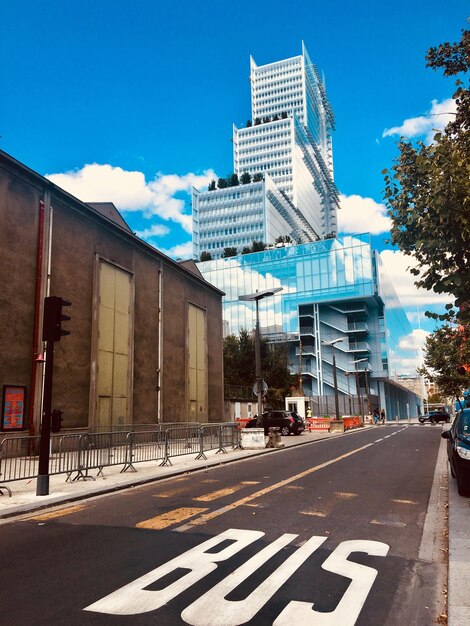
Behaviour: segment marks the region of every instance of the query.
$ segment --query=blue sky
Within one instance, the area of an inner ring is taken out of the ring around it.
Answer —
[[[372,229],[375,245],[382,251],[387,234],[387,221],[382,204],[383,169],[392,165],[400,132],[425,139],[446,118],[454,81],[425,68],[425,52],[431,45],[458,40],[468,13],[468,3],[461,0],[398,0],[392,3],[301,0],[292,4],[276,0],[232,3],[107,0],[83,0],[72,4],[57,0],[13,0],[1,3],[0,78],[0,148],[38,172],[47,176],[84,200],[113,200],[135,232],[174,257],[188,256],[190,236],[190,207],[187,192],[193,183],[203,189],[209,176],[223,176],[232,170],[231,124],[243,125],[250,116],[249,54],[259,65],[300,54],[302,38],[316,66],[325,73],[327,92],[337,120],[333,141],[336,184],[344,197],[340,220],[343,231],[359,232]],[[417,310],[443,306],[433,294],[418,294],[405,270],[410,262],[391,250],[382,255],[414,327],[418,326]],[[422,329],[431,330],[435,324],[421,318]]]

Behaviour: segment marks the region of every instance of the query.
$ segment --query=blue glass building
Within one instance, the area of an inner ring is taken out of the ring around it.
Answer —
[[[404,418],[417,415],[420,399],[413,393],[388,379],[390,371],[399,371],[400,344],[412,330],[391,283],[383,269],[379,256],[372,248],[369,234],[326,239],[301,245],[285,246],[254,253],[199,263],[198,267],[206,280],[225,292],[223,311],[225,335],[238,333],[243,328],[250,330],[255,327],[255,309],[253,303],[239,300],[239,296],[281,286],[282,291],[259,302],[260,332],[271,342],[286,342],[289,347],[291,371],[300,377],[305,396],[330,396],[334,394],[333,371],[333,352],[335,356],[338,392],[346,398],[355,393],[357,381],[373,410],[375,405],[385,408],[388,416]]]

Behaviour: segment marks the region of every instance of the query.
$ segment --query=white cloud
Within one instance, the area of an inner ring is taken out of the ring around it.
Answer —
[[[431,143],[434,135],[437,130],[441,130],[446,126],[449,121],[455,119],[456,105],[455,101],[451,97],[439,103],[436,99],[432,101],[431,109],[424,115],[412,118],[406,119],[401,126],[392,127],[383,131],[383,137],[396,135],[408,137],[425,137],[426,143]]]
[[[341,194],[340,198],[341,210],[338,211],[338,228],[340,232],[355,233],[369,232],[372,234],[377,234],[390,231],[391,225],[390,219],[386,214],[386,208],[384,204],[375,202],[372,198],[368,198],[357,195],[352,195],[348,196]]]
[[[153,224],[148,228],[141,231],[136,231],[136,235],[141,238],[147,241],[156,237],[164,236],[170,232],[170,229],[166,226],[162,224]]]
[[[407,335],[402,337],[399,342],[399,350],[410,352],[408,351],[414,352],[421,351],[425,344],[426,337],[430,334],[429,332],[421,329],[414,329],[411,333]]]
[[[169,249],[159,248],[160,251],[174,259],[179,259],[184,260],[191,259],[193,254],[193,245],[191,239],[190,241],[180,244],[178,244]]]
[[[410,273],[408,268],[413,266],[415,263],[412,257],[404,255],[401,251],[388,250],[384,250],[379,254],[387,274],[391,281],[396,292],[400,299],[401,304],[405,307],[410,306],[425,306],[435,304],[445,304],[451,300],[451,296],[447,294],[438,294],[434,292],[423,289],[418,289],[413,283],[418,279]]]
[[[85,165],[82,169],[61,173],[45,175],[51,181],[83,201],[112,201],[121,212],[141,212],[147,218],[154,216],[180,224],[188,232],[192,231],[192,221],[189,207],[185,200],[175,196],[182,193],[190,194],[192,187],[203,188],[213,179],[218,178],[212,170],[205,170],[202,175],[190,173],[183,175],[157,173],[154,180],[147,182],[143,173],[138,171],[129,171],[107,164],[101,165],[96,163]]]

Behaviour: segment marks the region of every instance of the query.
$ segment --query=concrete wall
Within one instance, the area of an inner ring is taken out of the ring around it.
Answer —
[[[135,423],[154,423],[157,418],[159,390],[161,386],[161,421],[183,421],[187,419],[187,308],[189,302],[205,309],[207,321],[208,421],[223,420],[222,313],[221,292],[135,237],[132,233],[112,222],[0,151],[0,321],[3,330],[1,334],[0,384],[27,385],[27,416],[31,409],[31,400],[39,215],[40,200],[45,203],[44,257],[40,273],[42,277],[41,307],[46,292],[49,225],[51,219],[51,252],[50,295],[60,296],[72,302],[70,310],[71,320],[64,325],[72,332],[55,345],[54,364],[53,408],[62,409],[65,429],[84,428],[93,425],[96,346],[97,266],[100,258],[129,272],[133,277],[133,351],[131,377],[131,415]],[[162,291],[162,358],[159,358],[159,287]],[[37,433],[40,419],[40,404],[37,397],[34,413]],[[36,387],[41,388],[42,364],[37,364]],[[43,321],[39,319],[39,334],[41,339]],[[37,351],[42,354],[44,346],[41,341]]]

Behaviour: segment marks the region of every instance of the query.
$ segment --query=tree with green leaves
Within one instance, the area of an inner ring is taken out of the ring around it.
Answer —
[[[253,182],[259,182],[263,181],[263,174],[261,173],[255,173],[253,177]]]
[[[235,173],[233,173],[227,176],[228,187],[239,186],[240,182],[237,174]]]
[[[240,181],[243,185],[251,183],[251,176],[249,172],[243,172],[240,178]]]
[[[228,258],[237,256],[237,248],[235,247],[225,247],[222,256],[222,258]]]
[[[293,243],[293,241],[289,235],[281,235],[275,239],[275,244],[280,244],[284,243],[285,244],[289,244]]]
[[[224,178],[219,178],[217,182],[217,185],[218,189],[224,189],[228,187],[228,184],[226,179]]]
[[[216,182],[213,178],[209,184],[208,187],[208,191],[211,191],[216,190]]]
[[[262,241],[253,241],[251,249],[252,252],[256,252],[263,251],[266,249],[266,244]]]
[[[470,363],[470,345],[460,327],[447,324],[437,329],[426,338],[425,349],[424,367],[419,369],[419,373],[435,384],[443,396],[451,397],[457,399],[462,398],[463,392],[470,387],[470,372],[463,367],[463,363]]]
[[[247,128],[252,126],[252,122],[251,119],[248,119],[246,123],[246,126]]]
[[[261,120],[258,116],[257,118],[255,118],[254,123],[255,127],[257,125],[260,125],[261,124]]]
[[[252,253],[252,251],[251,247],[249,247],[245,246],[244,248],[243,246],[242,252],[241,254],[243,255]]]
[[[210,252],[204,251],[200,253],[200,260],[201,262],[208,261],[212,260],[212,256]]]
[[[294,377],[289,372],[288,348],[286,344],[269,344],[266,338],[261,337],[261,355],[262,375],[268,386],[267,403],[273,408],[284,408],[284,399],[289,393],[290,388],[294,381]],[[224,339],[224,379],[226,384],[235,385],[250,386],[254,384],[256,378],[255,369],[255,346],[254,333],[242,328],[239,336],[231,335]]]
[[[418,278],[415,285],[440,293],[449,293],[455,300],[456,306],[461,307],[460,319],[470,321],[470,307],[466,307],[470,297],[470,95],[467,78],[470,62],[470,31],[464,30],[460,41],[453,44],[445,43],[429,50],[427,54],[427,66],[435,70],[442,69],[445,76],[458,76],[453,97],[456,104],[456,114],[443,131],[435,134],[433,143],[429,145],[417,141],[416,146],[402,137],[398,146],[399,154],[391,171],[384,170],[385,182],[385,199],[392,222],[391,241],[416,261],[416,266],[409,271]],[[449,320],[455,315],[449,303],[447,313],[440,316],[427,313],[432,317]],[[462,304],[468,311],[462,317]]]

